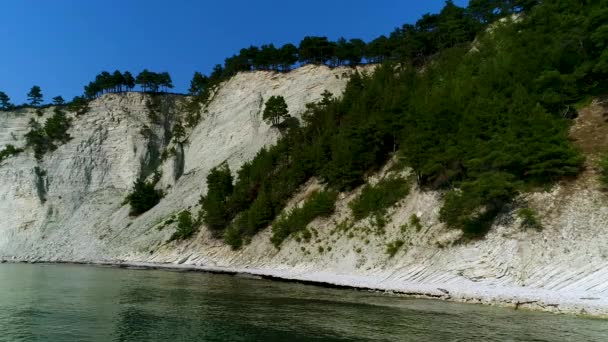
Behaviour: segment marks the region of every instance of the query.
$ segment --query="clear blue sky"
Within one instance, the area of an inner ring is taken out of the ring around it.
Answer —
[[[0,11],[0,35],[2,42],[0,57],[0,90],[6,92],[17,105],[25,101],[25,95],[34,84],[41,86],[46,101],[59,94],[67,100],[82,93],[83,85],[91,81],[99,71],[128,70],[135,74],[146,68],[153,71],[167,71],[171,73],[177,91],[186,91],[194,71],[210,72],[211,68],[243,47],[272,43],[279,45],[289,42],[297,44],[305,35],[321,35],[336,39],[342,36],[349,38],[361,38],[368,41],[405,23],[414,23],[423,13],[440,11],[445,0],[386,0],[366,1],[360,0],[342,1],[320,0],[296,1],[271,1],[133,0],[3,0]],[[469,1],[455,0],[456,4],[463,6]]]

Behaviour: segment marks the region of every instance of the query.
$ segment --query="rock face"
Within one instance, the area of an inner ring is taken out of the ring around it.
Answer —
[[[460,233],[448,229],[437,220],[442,194],[415,189],[389,212],[390,220],[383,233],[369,234],[369,222],[350,223],[347,230],[335,228],[349,217],[348,203],[358,192],[340,194],[335,216],[312,222],[313,239],[303,244],[289,238],[278,250],[270,242],[270,228],[263,231],[241,250],[233,251],[203,229],[192,239],[179,243],[167,241],[176,228],[174,223],[166,224],[168,218],[184,209],[198,210],[198,198],[206,191],[205,178],[210,169],[226,160],[233,171],[267,145],[274,143],[281,133],[260,120],[263,104],[271,95],[284,95],[292,115],[300,116],[306,103],[317,101],[324,90],[340,95],[352,70],[307,66],[286,74],[263,72],[243,73],[222,84],[203,113],[200,124],[188,131],[188,142],[182,146],[171,143],[170,130],[180,114],[180,97],[165,96],[151,116],[150,97],[140,94],[106,95],[92,102],[90,113],[74,119],[71,141],[37,162],[30,151],[7,159],[0,166],[0,260],[162,263],[207,269],[218,269],[395,291],[455,300],[502,304],[561,311],[608,315],[608,208],[591,164],[582,177],[558,185],[549,191],[526,194],[517,200],[535,210],[543,222],[544,230],[523,229],[515,204],[510,212],[502,214],[484,240],[459,243]],[[160,185],[166,192],[165,198],[150,211],[136,218],[128,217],[129,208],[122,203],[134,180],[140,176],[149,177],[155,169],[162,170]],[[21,147],[29,119],[36,116],[30,110],[0,114],[0,149],[8,143]],[[604,107],[597,102],[581,113],[573,130],[584,139],[597,125],[588,122],[603,121]],[[292,201],[292,206],[321,185],[312,179]],[[401,240],[405,243],[392,258],[386,253],[387,243]],[[421,225],[418,229],[409,223],[413,213],[421,219]],[[174,147],[176,152],[167,158],[161,158],[162,151]],[[386,175],[387,168],[369,180],[374,181]],[[50,108],[41,119],[51,114]]]
[[[199,198],[206,190],[205,179],[209,170],[226,160],[234,171],[244,162],[251,159],[264,146],[274,143],[281,133],[262,121],[263,104],[272,95],[284,95],[291,114],[297,117],[305,110],[305,104],[320,100],[322,91],[327,90],[339,96],[342,92],[353,69],[307,66],[286,74],[264,72],[242,73],[223,83],[203,113],[200,123],[188,133],[188,142],[182,146],[171,145],[177,152],[165,161],[160,154],[170,146],[172,125],[180,115],[179,107],[185,99],[174,96],[165,96],[155,101],[146,95],[135,93],[105,95],[91,103],[88,114],[73,119],[73,126],[69,132],[73,139],[37,162],[30,151],[5,160],[0,167],[0,257],[27,260],[112,260],[128,252],[147,252],[167,240],[170,228],[163,232],[153,228],[173,214],[197,204]],[[131,218],[123,201],[134,181],[140,176],[148,177],[156,169],[162,170],[161,184],[168,195],[152,210],[136,218]],[[49,107],[40,118],[31,110],[0,113],[0,150],[8,144],[24,146],[29,119],[34,118],[42,123],[53,112]]]

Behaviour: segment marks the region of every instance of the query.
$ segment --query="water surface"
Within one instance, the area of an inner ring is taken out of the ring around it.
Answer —
[[[329,289],[306,285],[210,274],[153,270],[134,270],[72,265],[52,265],[0,264],[0,341],[303,341],[608,341],[608,321],[570,316],[428,300],[415,300],[361,291]]]

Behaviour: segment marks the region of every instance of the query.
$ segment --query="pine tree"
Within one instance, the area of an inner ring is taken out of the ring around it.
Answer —
[[[63,105],[65,102],[65,100],[61,97],[63,96],[57,96],[52,99],[54,105],[59,106]]]
[[[29,101],[32,106],[38,106],[43,100],[43,95],[39,86],[35,85],[34,85],[29,92],[28,91],[27,97]]]
[[[0,92],[0,109],[5,110],[11,109],[12,105],[10,102],[10,99],[7,94],[1,91]]]
[[[129,91],[133,89],[135,86],[135,80],[133,76],[129,71],[125,71],[123,75],[124,80],[124,84]]]
[[[289,116],[288,109],[285,99],[281,96],[272,96],[267,100],[265,104],[265,108],[263,114],[263,119],[268,122],[269,122],[274,126],[280,125],[281,121]]]

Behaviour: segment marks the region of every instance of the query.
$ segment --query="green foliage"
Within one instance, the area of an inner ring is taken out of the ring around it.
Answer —
[[[203,221],[212,231],[217,232],[226,228],[229,224],[231,218],[228,211],[227,202],[233,190],[232,177],[229,166],[225,163],[211,170],[207,177],[207,185],[208,189],[207,196],[202,196],[200,202],[202,205],[202,215]]]
[[[517,214],[522,220],[521,227],[529,229],[534,229],[539,231],[543,229],[542,223],[533,209],[529,208],[522,208],[518,210]]]
[[[165,91],[174,87],[170,76],[168,72],[160,72],[162,73],[151,72],[145,69],[140,73],[139,73],[135,79],[135,84],[140,85],[144,92],[148,92],[147,91],[155,93],[159,91],[159,89],[164,89]]]
[[[207,76],[203,75],[199,72],[195,72],[190,84],[189,93],[194,96],[196,96],[202,94],[205,90],[207,86],[209,81]]]
[[[0,151],[0,162],[4,161],[8,157],[16,155],[24,151],[20,148],[15,148],[13,145],[9,144],[4,147],[4,149]]]
[[[30,147],[33,149],[36,159],[40,160],[44,155],[47,151],[56,149],[56,146],[52,142],[46,135],[44,130],[40,124],[36,120],[32,118],[29,123],[30,128],[29,132],[25,134],[26,142],[26,146]]]
[[[71,112],[76,114],[78,116],[86,114],[90,108],[89,107],[88,102],[85,98],[80,96],[77,96],[73,98],[73,99],[67,106],[67,110]]]
[[[396,177],[389,177],[382,180],[375,185],[366,185],[362,190],[360,195],[349,204],[355,219],[360,220],[373,215],[380,216],[389,208],[409,193],[410,185],[407,179]]]
[[[0,92],[0,110],[8,110],[12,108],[14,106],[10,103],[10,99],[9,96],[5,93],[1,91]]]
[[[402,240],[396,240],[387,244],[386,252],[389,256],[391,259],[397,253],[404,244],[404,241]]]
[[[27,95],[28,100],[32,106],[37,106],[42,103],[43,99],[43,95],[40,87],[35,85],[30,90]]]
[[[152,182],[146,182],[143,178],[139,178],[134,183],[133,188],[126,198],[126,202],[130,204],[131,208],[130,213],[131,216],[137,216],[147,211],[159,203],[163,196],[162,191],[155,189],[155,184]]]
[[[177,220],[178,224],[176,230],[172,236],[170,240],[185,240],[191,237],[196,231],[196,225],[192,218],[191,214],[188,210],[184,210],[178,214]]]
[[[263,119],[268,122],[275,126],[276,126],[289,115],[287,105],[283,96],[272,96],[265,102],[265,108],[263,112]]]
[[[315,193],[305,202],[303,206],[299,208],[295,208],[287,213],[280,216],[275,220],[272,226],[272,234],[271,241],[277,248],[289,236],[305,230],[308,224],[318,217],[326,217],[332,214],[335,209],[335,203],[337,196],[337,192],[333,191],[321,191]]]
[[[532,186],[546,185],[562,178],[577,175],[584,159],[567,137],[574,105],[586,97],[607,91],[605,80],[608,75],[608,38],[603,27],[608,15],[599,2],[577,2],[566,0],[539,3],[532,1],[473,3],[482,7],[463,9],[448,1],[440,13],[424,15],[415,25],[406,25],[367,44],[364,53],[366,61],[384,61],[371,75],[353,74],[340,100],[327,95],[318,103],[308,105],[301,126],[289,130],[275,146],[263,150],[237,172],[238,177],[232,192],[222,204],[226,221],[232,222],[229,234],[244,243],[271,216],[281,212],[288,199],[311,177],[315,177],[334,190],[349,190],[364,183],[366,176],[380,168],[397,151],[405,164],[413,169],[418,184],[424,189],[441,189],[447,191],[440,217],[448,226],[463,230],[468,237],[481,237],[491,226],[495,218],[516,194]],[[298,51],[301,62],[334,64],[343,58],[348,41],[340,40],[336,45],[322,37],[308,37]],[[376,225],[384,225],[382,211],[400,199],[388,187],[374,195],[369,186],[365,191],[371,193],[353,203],[355,216],[364,217],[376,211]],[[216,66],[208,81],[212,84],[237,71],[255,69],[248,59],[258,56],[256,50],[252,48],[231,61],[243,67]],[[488,24],[500,16],[520,12],[525,7],[526,13],[519,21],[486,29]],[[262,208],[262,219],[250,219],[253,204]],[[469,44],[477,34],[474,50]],[[424,73],[415,67],[424,64]]]
[[[444,204],[440,211],[440,220],[444,222],[451,227],[461,229],[469,237],[482,237],[490,228],[495,216],[502,210],[504,205],[510,201],[516,193],[517,183],[512,175],[505,173],[497,173],[486,173],[473,180],[463,181],[458,190],[451,190],[446,194]]]
[[[224,231],[223,236],[223,241],[227,244],[232,247],[233,250],[236,250],[242,247],[243,243],[244,243],[243,238],[244,238],[240,228],[243,224],[239,218],[242,217],[246,218],[245,212],[243,215],[238,218],[235,222]]]
[[[248,243],[253,235],[254,235],[261,229],[269,225],[275,215],[274,213],[274,209],[270,200],[267,190],[262,190],[258,195],[249,208],[238,215],[234,221],[225,231],[223,236],[226,243],[232,246],[233,249],[238,249],[244,244]]]
[[[410,217],[409,222],[410,226],[415,228],[417,230],[415,231],[420,231],[422,228],[421,220],[420,219],[416,214],[412,214]]]
[[[61,143],[67,143],[71,138],[67,132],[71,125],[71,120],[67,118],[64,112],[57,107],[55,107],[53,116],[52,116],[45,121],[44,131],[47,137],[52,141],[57,141]]]
[[[172,134],[173,140],[179,143],[183,142],[184,137],[185,139],[186,134],[184,126],[183,126],[181,121],[178,120],[174,125],[173,127]]]
[[[34,118],[29,121],[30,131],[25,134],[26,142],[26,146],[31,147],[34,151],[36,158],[40,160],[46,152],[55,150],[57,147],[56,143],[67,143],[71,138],[67,132],[71,125],[71,121],[59,107],[55,107],[53,115],[46,120],[44,126],[41,126]]]
[[[61,106],[61,105],[65,104],[65,101],[62,96],[55,96],[57,97],[53,97],[53,104],[57,106]]]
[[[174,87],[169,73],[165,72],[158,73],[149,71],[145,69],[135,78],[128,70],[123,73],[117,70],[112,74],[104,70],[94,78],[96,79],[84,87],[84,96],[87,98],[93,98],[105,93],[117,93],[125,91],[132,91],[136,85],[140,86],[142,91],[156,93],[160,90],[166,91]]]

